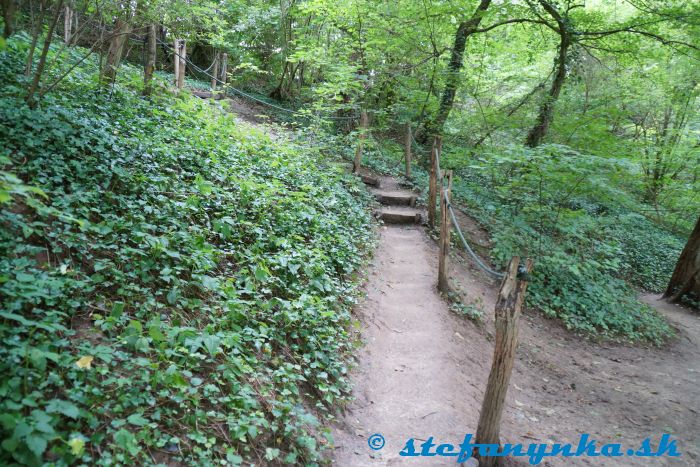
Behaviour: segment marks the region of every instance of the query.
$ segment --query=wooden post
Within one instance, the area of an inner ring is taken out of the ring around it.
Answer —
[[[144,86],[143,95],[147,96],[151,94],[153,87],[153,83],[152,79],[155,69],[157,53],[156,32],[156,26],[154,23],[150,23],[147,27],[146,61],[144,65]]]
[[[174,52],[173,57],[174,75],[174,79],[173,83],[177,89],[178,88],[179,72],[180,59],[178,55],[180,52],[180,43],[179,39],[174,39],[173,50]]]
[[[224,86],[227,82],[227,71],[228,57],[227,53],[223,53],[222,55],[221,62],[221,73],[219,78],[221,82],[222,82]]]
[[[185,81],[186,61],[186,42],[183,38],[180,41],[180,48],[179,55],[180,53],[178,72],[179,72],[177,85],[178,89],[183,89]]]
[[[213,65],[213,69],[211,83],[211,87],[212,91],[216,91],[217,85],[217,80],[219,77],[219,62],[220,52],[215,52],[215,55]]]
[[[411,126],[410,122],[406,124],[405,145],[405,177],[410,180],[411,176],[411,161],[412,157],[411,150],[411,141],[412,137],[411,132]]]
[[[500,446],[500,423],[506,395],[514,362],[518,339],[518,322],[528,283],[527,276],[532,268],[532,259],[525,260],[523,277],[519,277],[520,258],[516,256],[511,259],[500,287],[495,309],[495,328],[496,332],[494,354],[478,425],[476,437],[476,444],[495,444]],[[481,457],[478,465],[489,467],[497,466],[501,457]],[[477,449],[473,456],[479,457]]]
[[[442,140],[440,136],[435,136],[432,147],[430,160],[431,164],[430,168],[429,189],[427,204],[428,202],[428,224],[430,228],[434,228],[436,219],[437,185],[437,162],[441,153]]]
[[[367,113],[364,109],[361,113],[360,124],[360,128],[361,132],[359,136],[359,141],[358,145],[356,149],[355,156],[353,164],[353,173],[358,173],[361,165],[361,160],[366,132],[368,125],[368,118]]]
[[[447,178],[447,186],[443,183],[440,184],[440,201],[441,223],[439,260],[438,283],[438,289],[440,292],[449,293],[448,268],[448,258],[450,242],[451,226],[446,197],[451,201],[452,174],[452,170],[443,171],[443,176]]]
[[[66,45],[70,45],[73,20],[73,12],[70,6],[65,6],[64,13],[64,42]]]

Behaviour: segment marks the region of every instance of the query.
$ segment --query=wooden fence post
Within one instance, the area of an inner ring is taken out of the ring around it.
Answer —
[[[66,45],[70,45],[71,41],[73,21],[73,17],[74,13],[70,6],[65,6],[64,15],[64,42]]]
[[[443,182],[440,186],[440,202],[441,222],[440,243],[438,281],[438,289],[440,292],[449,293],[448,268],[448,258],[450,242],[451,226],[450,218],[448,210],[447,200],[451,200],[452,174],[452,170],[443,171],[444,175],[447,179],[447,186],[445,187]]]
[[[227,53],[223,53],[222,55],[221,62],[221,71],[220,76],[219,78],[221,82],[225,85],[227,81],[227,71],[228,57]]]
[[[219,77],[219,62],[220,52],[216,51],[215,50],[215,55],[213,64],[212,69],[213,69],[211,83],[211,87],[212,91],[216,91],[217,85],[217,80]]]
[[[528,283],[527,276],[532,268],[532,259],[525,259],[523,276],[519,277],[520,258],[516,256],[511,259],[500,287],[495,309],[495,327],[496,333],[493,359],[479,420],[476,436],[476,444],[495,444],[500,446],[500,423],[506,395],[514,362],[518,339],[518,322]],[[497,466],[501,457],[485,456],[480,456],[476,449],[473,456],[480,458],[479,463],[480,467],[490,467]]]
[[[153,83],[152,79],[155,69],[157,55],[156,26],[153,22],[147,25],[147,34],[146,61],[144,65],[144,86],[143,95],[150,95],[153,89]]]
[[[410,122],[406,124],[405,145],[405,177],[409,180],[411,177],[411,158],[412,160],[411,147],[412,131]]]
[[[178,55],[180,52],[180,43],[179,39],[174,39],[173,48],[174,53],[173,54],[174,78],[173,84],[175,85],[176,89],[178,88],[180,59]]]
[[[177,85],[178,89],[184,89],[186,66],[186,40],[181,38],[180,42],[180,46],[179,55],[180,53],[178,70]]]
[[[429,188],[427,204],[428,202],[428,224],[431,229],[435,226],[436,214],[437,190],[437,162],[440,155],[442,144],[442,140],[440,136],[435,136],[434,139],[432,149],[431,148]]]
[[[353,164],[353,173],[358,173],[361,165],[361,160],[366,132],[368,125],[368,117],[366,111],[363,110],[361,113],[360,124],[361,132],[359,136],[359,140],[358,145],[356,149],[355,156]]]

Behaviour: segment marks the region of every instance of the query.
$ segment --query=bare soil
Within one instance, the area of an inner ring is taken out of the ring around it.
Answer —
[[[425,440],[432,435],[436,443],[459,444],[466,433],[474,433],[493,353],[493,312],[498,285],[457,254],[450,261],[450,278],[465,302],[484,309],[484,322],[477,325],[452,311],[436,289],[438,247],[421,226],[386,226],[381,229],[380,244],[368,273],[367,296],[356,312],[362,323],[361,334],[364,344],[358,354],[359,363],[353,374],[356,398],[334,428],[334,464],[342,466],[384,465],[455,465],[455,458],[404,458],[397,456],[407,439]],[[643,295],[641,299],[660,310],[678,330],[678,338],[662,348],[644,347],[608,342],[594,342],[565,330],[558,321],[547,319],[536,311],[526,310],[520,321],[520,343],[502,422],[501,439],[503,443],[577,443],[580,433],[588,433],[602,443],[621,443],[623,450],[637,448],[647,436],[657,441],[662,433],[670,433],[677,441],[680,458],[601,458],[549,458],[541,465],[603,465],[607,466],[652,465],[700,466],[700,314],[660,301],[653,295]],[[458,220],[475,242],[486,247],[489,238],[474,221],[461,214]],[[374,452],[367,445],[369,435],[380,432],[387,442],[383,449]]]

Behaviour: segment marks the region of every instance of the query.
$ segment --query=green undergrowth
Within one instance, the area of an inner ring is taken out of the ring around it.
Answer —
[[[547,316],[560,318],[567,328],[591,336],[659,344],[673,334],[666,320],[655,311],[637,299],[637,288],[655,292],[663,291],[685,241],[644,215],[650,208],[638,201],[639,168],[629,161],[582,154],[566,146],[546,145],[533,150],[517,146],[496,147],[483,150],[476,156],[470,156],[468,149],[444,143],[442,169],[454,169],[453,195],[455,200],[488,230],[492,238],[491,261],[502,270],[513,255],[528,256],[534,259],[535,267],[528,293],[528,304],[543,311]],[[386,143],[381,151],[376,151],[366,158],[367,164],[383,172],[404,170],[395,164],[402,156],[400,145]],[[413,169],[415,185],[421,188],[427,187],[427,173],[417,163]]]
[[[152,464],[237,465],[244,461],[312,464],[320,460],[328,437],[321,424],[348,395],[347,367],[354,343],[349,337],[350,309],[357,296],[357,271],[375,241],[365,193],[359,182],[325,161],[318,150],[303,142],[274,142],[260,132],[238,125],[233,117],[185,93],[174,97],[160,84],[153,98],[140,98],[140,71],[123,65],[116,85],[100,91],[93,61],[85,61],[33,111],[21,99],[27,81],[20,76],[28,43],[19,36],[0,55],[1,224],[0,237],[0,368],[0,463],[69,465]],[[85,51],[71,48],[50,73],[57,75]]]

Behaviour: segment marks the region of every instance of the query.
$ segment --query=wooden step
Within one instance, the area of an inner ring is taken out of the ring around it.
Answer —
[[[412,207],[415,206],[417,196],[400,192],[376,192],[374,195],[379,202],[384,205],[391,206],[408,206]]]
[[[380,187],[381,183],[380,179],[367,175],[360,175],[361,178],[364,183],[371,186],[378,188]]]
[[[388,224],[420,224],[422,221],[422,217],[420,213],[414,210],[408,209],[382,209],[375,212],[376,216]]]
[[[204,99],[208,99],[212,98],[215,100],[220,100],[225,98],[225,95],[222,93],[213,93],[209,91],[193,90],[192,93],[195,96]]]

